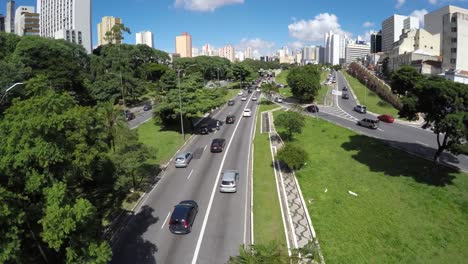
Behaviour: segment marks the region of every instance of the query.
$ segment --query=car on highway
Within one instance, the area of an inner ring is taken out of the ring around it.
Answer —
[[[224,172],[223,172],[221,176],[221,182],[219,188],[220,192],[227,193],[235,193],[237,190],[237,184],[239,180],[239,172],[235,170],[228,170]]]
[[[233,106],[235,103],[235,101],[233,100],[229,100],[228,102],[228,106]]]
[[[319,112],[319,110],[318,106],[314,105],[310,105],[305,108],[306,111],[311,113],[315,113]]]
[[[224,148],[226,140],[223,138],[215,138],[217,139],[213,139],[211,145],[210,149],[212,153],[218,152],[222,152]]]
[[[367,108],[365,106],[361,105],[357,105],[352,109],[355,111],[359,113],[366,114],[367,112]]]
[[[239,91],[238,94],[240,96],[244,95],[243,94],[243,91]]]
[[[383,122],[389,123],[393,123],[394,121],[394,117],[391,116],[387,114],[382,115],[378,116],[378,120],[379,120]]]
[[[191,232],[194,221],[196,216],[198,212],[198,205],[195,201],[191,200],[184,200],[175,206],[170,218],[169,225],[169,229],[171,233],[176,234],[187,234]]]
[[[205,134],[209,134],[210,130],[208,126],[209,125],[205,123],[200,125],[199,133],[204,135]]]
[[[242,101],[246,101],[248,99],[246,97],[242,97],[241,100]]]
[[[261,89],[259,88],[256,89],[257,92],[261,92]]]
[[[235,115],[228,115],[226,118],[226,124],[234,124],[235,122]]]
[[[365,118],[357,122],[358,125],[369,128],[373,129],[377,129],[379,126],[379,121],[380,120],[374,119]]]
[[[279,97],[275,97],[274,100],[275,102],[282,103],[283,102],[283,98]]]
[[[347,93],[342,93],[342,99],[349,99],[349,94]]]
[[[251,110],[249,109],[244,109],[243,113],[243,117],[251,117]]]
[[[348,88],[345,86],[343,86],[342,91],[348,91]]]
[[[148,110],[152,109],[152,105],[150,104],[145,104],[143,108],[144,111],[148,111]]]
[[[176,168],[184,168],[188,166],[193,157],[193,154],[190,152],[181,152],[183,153],[179,153],[175,158],[174,163]]]
[[[125,115],[126,121],[129,121],[135,119],[135,117],[136,117],[134,113],[128,110],[126,110],[124,111]]]
[[[248,91],[248,93],[252,93],[253,91],[253,89],[249,88]]]
[[[257,101],[257,97],[255,96],[253,96],[252,99],[252,101]]]

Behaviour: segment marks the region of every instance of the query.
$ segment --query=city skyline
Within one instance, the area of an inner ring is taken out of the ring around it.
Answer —
[[[303,0],[296,0],[288,4],[288,8],[283,8],[280,2],[243,0],[188,1],[172,0],[153,1],[139,0],[128,1],[117,0],[110,6],[98,1],[92,1],[92,25],[93,47],[97,47],[97,25],[104,16],[113,16],[122,18],[126,26],[131,29],[132,35],[124,34],[124,43],[134,44],[136,32],[145,31],[153,31],[155,42],[155,48],[171,53],[175,52],[174,39],[181,32],[189,31],[192,36],[193,47],[200,50],[204,44],[208,43],[215,48],[220,48],[231,43],[236,50],[244,50],[248,47],[252,47],[254,56],[273,54],[277,50],[284,46],[288,46],[293,49],[308,45],[324,45],[324,39],[325,33],[331,30],[338,33],[346,33],[352,38],[362,37],[367,40],[371,31],[381,29],[381,22],[393,14],[412,15],[421,19],[425,13],[431,12],[449,4],[456,5],[463,8],[468,8],[468,2],[461,0],[446,0],[442,1],[426,0],[409,1],[399,0],[387,0],[380,3],[378,10],[371,1],[362,1],[361,5],[357,6],[352,3],[342,3],[335,5],[324,0],[318,0],[313,3]],[[36,0],[17,0],[16,5],[36,6]],[[2,1],[0,7],[0,13],[5,14],[6,1]],[[358,16],[354,15],[357,11],[366,12],[366,16]]]

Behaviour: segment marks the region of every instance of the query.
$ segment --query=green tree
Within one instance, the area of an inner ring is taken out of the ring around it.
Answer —
[[[290,264],[290,258],[287,251],[283,250],[278,244],[277,242],[271,242],[264,245],[263,244],[257,245],[250,245],[249,249],[246,249],[242,246],[240,246],[240,256],[230,257],[228,264],[262,264],[266,263],[271,264]]]
[[[242,86],[242,83],[248,79],[249,77],[253,76],[253,72],[247,65],[238,63],[232,66],[232,72],[234,79],[240,81]]]
[[[294,133],[301,133],[302,129],[305,125],[305,117],[299,113],[291,111],[286,111],[288,112],[283,112],[281,113],[275,118],[274,123],[277,127],[285,129],[287,133],[287,135],[286,133],[287,139],[292,139]]]
[[[112,43],[116,42],[121,43],[124,38],[122,33],[126,33],[131,34],[130,29],[127,27],[122,23],[116,23],[111,29],[111,30],[106,32],[105,35],[104,40],[108,42],[108,43]]]
[[[261,86],[261,90],[264,95],[270,100],[272,100],[272,98],[275,94],[279,93],[279,88],[276,86],[270,83],[266,83]]]
[[[306,163],[308,159],[308,155],[306,151],[300,146],[295,144],[290,143],[286,143],[284,147],[278,151],[277,155],[277,159],[282,162],[289,168],[294,170],[298,170],[299,169]]]
[[[401,95],[406,95],[407,92],[413,91],[417,83],[421,81],[425,77],[419,73],[414,67],[410,66],[402,66],[391,75],[391,86],[392,90]]]
[[[292,68],[289,73],[287,78],[287,82],[291,89],[292,94],[302,102],[312,102],[317,95],[320,88],[320,77],[321,71],[320,66],[316,65],[304,65],[306,66],[296,67]]]

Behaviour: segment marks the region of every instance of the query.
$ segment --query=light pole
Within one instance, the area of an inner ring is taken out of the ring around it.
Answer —
[[[181,72],[188,69],[189,68],[194,66],[198,66],[196,64],[192,64],[184,69],[176,69],[178,80],[179,99],[180,115],[181,129],[183,141],[185,142],[185,136],[183,120],[182,102],[181,94],[180,75]]]
[[[20,85],[23,85],[23,83],[19,82],[20,83],[16,83],[11,86],[5,90],[5,92],[1,98],[0,100],[0,104],[1,104],[9,91],[16,87]]]
[[[368,80],[365,76],[364,80],[365,82],[365,92],[364,105],[366,105],[367,95],[367,88],[368,90],[367,86]]]
[[[123,111],[124,119],[126,119],[126,115],[125,111],[126,109],[124,93],[123,80],[122,74],[121,72],[118,74],[111,72],[107,72],[110,74],[120,77],[121,90],[123,103]]]

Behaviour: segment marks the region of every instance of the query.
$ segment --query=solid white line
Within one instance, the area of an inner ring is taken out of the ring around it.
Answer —
[[[425,143],[418,141],[416,141],[414,142],[424,146],[429,147],[429,145]]]
[[[167,221],[168,220],[171,213],[170,211],[167,216],[160,229],[161,230],[164,228]]]
[[[207,145],[205,145],[205,148],[204,146],[203,151],[205,151],[207,147]]]
[[[245,246],[246,242],[247,228],[248,206],[248,193],[249,195],[248,187],[248,183],[250,178],[249,175],[250,167],[253,166],[253,158],[252,151],[253,137],[255,122],[251,122],[252,127],[249,142],[249,148],[247,160],[245,188],[246,193],[245,198],[245,205],[244,226],[244,232],[243,243]],[[259,109],[257,109],[252,110],[255,111]],[[256,117],[258,116],[254,115],[256,119]]]
[[[384,130],[380,128],[377,128],[377,130],[385,132],[384,131]]]
[[[216,178],[212,191],[208,205],[205,215],[200,233],[195,250],[193,258],[191,263],[196,264],[201,245],[206,227],[208,219],[211,209],[214,198],[218,185],[220,177],[216,176]],[[220,175],[222,171],[223,167],[224,164],[232,142],[242,119],[238,119],[237,124],[234,130],[227,147],[224,153],[217,175]],[[249,103],[251,99],[249,97],[249,99],[243,110],[247,109]]]
[[[192,170],[188,176],[187,179],[188,181],[192,175],[194,171],[193,168]]]

